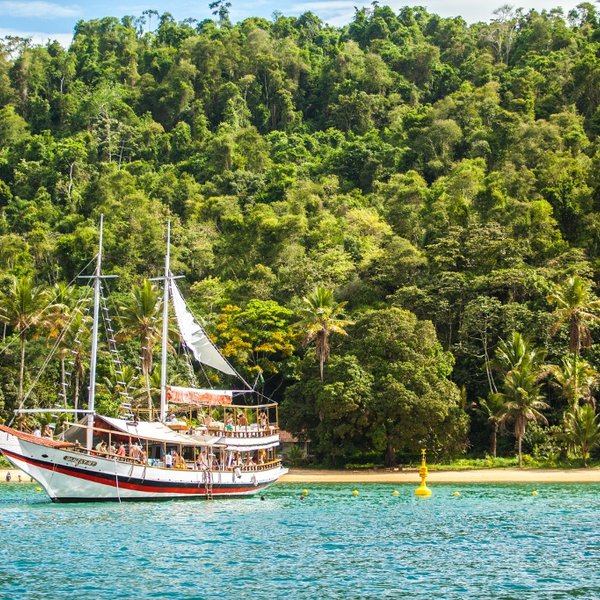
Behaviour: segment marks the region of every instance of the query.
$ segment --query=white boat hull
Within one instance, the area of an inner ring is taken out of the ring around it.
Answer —
[[[288,471],[279,465],[270,469],[251,471],[204,471],[185,469],[168,469],[132,463],[63,448],[57,448],[21,438],[1,430],[0,435],[0,449],[10,462],[37,481],[43,487],[54,502],[150,500],[165,500],[179,498],[199,498],[249,496],[263,490]]]

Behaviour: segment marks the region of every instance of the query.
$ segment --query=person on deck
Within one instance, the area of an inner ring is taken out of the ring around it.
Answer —
[[[175,452],[173,456],[173,459],[175,468],[180,469],[186,469],[187,467],[184,458],[176,452]]]
[[[141,456],[141,447],[137,444],[135,443],[131,445],[130,450],[129,456],[130,458],[135,460],[139,460]]]
[[[173,466],[173,456],[170,451],[165,454],[164,460],[166,469],[167,468],[172,468]]]
[[[246,429],[248,425],[248,421],[245,415],[246,414],[241,413],[238,418],[238,422],[239,426],[244,428],[245,429]]]
[[[53,433],[51,428],[49,424],[47,424],[44,428],[42,436],[48,438],[52,439],[53,437]]]
[[[265,411],[261,411],[258,418],[259,425],[261,429],[266,429],[268,425],[268,417]]]
[[[125,445],[121,442],[118,449],[117,454],[120,457],[124,457],[126,456],[126,452]]]

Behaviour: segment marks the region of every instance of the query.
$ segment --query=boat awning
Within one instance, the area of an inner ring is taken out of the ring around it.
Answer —
[[[167,385],[166,392],[167,403],[185,405],[196,407],[202,407],[214,405],[219,405],[223,406],[232,404],[233,394],[231,390],[200,389]]]
[[[218,445],[219,436],[200,436],[196,435],[193,437],[175,432],[163,423],[157,422],[129,421],[100,415],[96,415],[96,419],[104,422],[112,428],[118,431],[136,438],[157,442],[187,446],[213,446]]]
[[[273,448],[279,446],[279,442],[274,442],[262,444],[245,445],[235,444],[231,444],[231,438],[221,438],[221,444],[223,444],[224,440],[227,440],[226,450],[231,451],[247,451],[252,452],[260,450],[265,450]]]

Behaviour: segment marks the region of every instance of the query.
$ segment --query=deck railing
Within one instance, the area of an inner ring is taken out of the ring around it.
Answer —
[[[153,459],[148,459],[145,463],[141,459],[127,456],[122,456],[117,454],[95,450],[88,450],[84,447],[80,446],[72,446],[68,451],[77,452],[92,457],[103,458],[133,465],[145,465],[158,468],[166,468],[164,461],[160,461]],[[261,464],[249,465],[233,465],[222,468],[214,464],[209,470],[213,471],[232,472],[238,469],[242,472],[257,472],[264,471],[281,466],[282,460],[279,458]],[[173,465],[169,470],[180,470],[203,471],[207,470],[207,466],[201,466],[189,461],[185,461],[185,467]]]

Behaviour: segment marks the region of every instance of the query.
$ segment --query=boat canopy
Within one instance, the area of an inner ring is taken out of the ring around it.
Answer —
[[[232,405],[233,391],[225,390],[201,389],[187,387],[173,386],[166,386],[166,397],[168,403],[199,407],[203,406],[220,405]]]
[[[246,445],[241,444],[237,445],[231,443],[231,438],[221,438],[222,443],[228,442],[226,445],[228,451],[249,451],[266,450],[280,446],[278,441],[263,443],[258,443],[255,441],[251,446],[250,444]]]
[[[192,437],[184,434],[177,433],[164,424],[159,422],[134,422],[116,418],[100,415],[96,415],[96,419],[104,422],[111,427],[116,430],[133,437],[158,442],[187,446],[213,446],[218,445],[219,436],[197,436]]]

